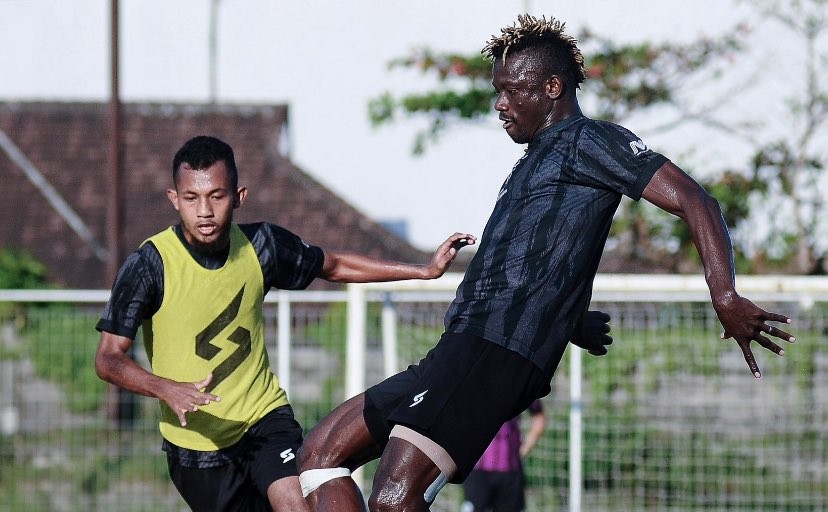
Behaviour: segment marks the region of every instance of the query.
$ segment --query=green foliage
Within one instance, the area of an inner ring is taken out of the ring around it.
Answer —
[[[42,288],[46,283],[46,267],[26,252],[8,248],[0,249],[0,289],[23,289]]]
[[[583,86],[589,102],[596,99],[597,109],[591,116],[615,122],[619,122],[642,109],[674,102],[675,92],[680,88],[680,84],[693,74],[706,69],[741,50],[745,28],[737,27],[728,35],[718,39],[703,38],[687,44],[662,43],[658,44],[646,42],[619,45],[586,29],[579,37],[585,49],[588,79]]]
[[[369,101],[368,110],[369,118],[373,126],[378,126],[396,121],[398,112],[408,117],[415,116],[427,117],[429,123],[428,128],[417,133],[412,151],[415,155],[422,155],[429,144],[435,143],[443,131],[454,122],[461,120],[475,120],[491,112],[492,100],[492,91],[489,83],[491,64],[482,55],[438,54],[427,48],[423,48],[414,51],[410,56],[391,61],[388,69],[401,68],[415,69],[425,74],[434,75],[440,84],[437,90],[395,98],[387,92],[374,99]]]

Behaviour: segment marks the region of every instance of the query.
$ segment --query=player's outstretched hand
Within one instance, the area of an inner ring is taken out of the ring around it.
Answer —
[[[203,380],[199,382],[178,382],[166,380],[163,389],[158,392],[159,398],[165,402],[177,415],[182,427],[187,425],[185,414],[189,412],[196,412],[200,406],[205,406],[212,402],[216,402],[221,401],[219,397],[210,393],[203,391],[209,384],[213,377],[211,373]]]
[[[465,233],[458,233],[453,234],[437,248],[428,267],[428,273],[430,278],[435,279],[441,277],[448,269],[455,259],[459,249],[466,246],[475,244],[477,240],[475,236]]]
[[[795,337],[788,333],[766,322],[774,322],[791,323],[791,319],[783,315],[765,311],[744,297],[734,294],[725,299],[714,303],[714,308],[723,327],[722,339],[733,338],[739,346],[742,351],[750,370],[756,378],[761,378],[761,373],[750,346],[751,342],[755,341],[763,347],[779,355],[784,355],[784,350],[765,335],[768,335],[791,343],[795,342]]]
[[[609,322],[611,318],[609,314],[599,311],[587,311],[580,320],[577,326],[571,343],[587,351],[590,355],[601,356],[608,354],[608,345],[612,344],[613,340],[609,333],[611,329]]]

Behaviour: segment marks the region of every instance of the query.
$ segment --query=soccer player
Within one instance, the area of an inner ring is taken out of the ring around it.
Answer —
[[[492,81],[497,96],[494,107],[512,141],[528,146],[503,184],[475,255],[445,316],[445,333],[423,360],[338,406],[309,433],[298,457],[303,491],[317,510],[342,512],[359,509],[361,497],[348,472],[368,460],[380,456],[368,505],[372,511],[425,511],[446,482],[462,483],[501,425],[550,391],[550,381],[569,341],[578,336],[578,324],[590,301],[592,285],[615,212],[623,194],[635,200],[642,198],[686,221],[699,252],[714,308],[728,338],[734,337],[754,377],[761,377],[751,346],[752,341],[780,356],[784,352],[769,336],[792,342],[794,337],[768,322],[791,322],[786,316],[765,311],[736,293],[731,241],[717,201],[673,162],[648,148],[638,137],[621,126],[584,117],[575,93],[586,74],[582,53],[559,20],[520,15],[517,22],[489,40],[483,51],[493,62]]]
[[[329,251],[307,244],[293,233],[271,223],[233,224],[233,211],[243,204],[248,190],[240,186],[232,148],[219,139],[202,135],[185,142],[173,159],[173,187],[166,194],[180,216],[180,223],[151,237],[126,259],[116,278],[108,304],[96,327],[101,333],[95,361],[97,374],[104,380],[132,392],[159,399],[161,408],[160,428],[171,480],[193,511],[248,511],[271,510],[290,512],[308,510],[299,486],[295,453],[302,441],[302,432],[276,376],[271,372],[265,345],[262,309],[263,298],[270,288],[305,289],[316,277],[335,282],[359,282],[438,278],[448,269],[460,247],[476,242],[473,236],[457,232],[440,245],[426,266],[380,260],[349,252]],[[148,372],[128,356],[139,326],[143,326],[144,341],[152,372]]]
[[[546,427],[546,419],[541,401],[536,399],[527,410],[530,416],[530,426],[525,438],[521,432],[519,416],[504,423],[470,473],[464,483],[464,500],[460,512],[522,512],[526,505],[525,493],[526,481],[524,471],[523,460],[539,441]]]

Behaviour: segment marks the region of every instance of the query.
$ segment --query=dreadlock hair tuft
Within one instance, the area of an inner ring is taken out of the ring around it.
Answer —
[[[548,21],[545,16],[538,18],[528,14],[520,14],[516,24],[501,29],[501,36],[493,35],[480,52],[493,61],[500,59],[505,62],[507,55],[517,53],[527,49],[540,50],[549,72],[564,73],[577,84],[583,83],[586,78],[586,70],[583,56],[578,48],[576,39],[564,33],[565,23],[552,17]]]

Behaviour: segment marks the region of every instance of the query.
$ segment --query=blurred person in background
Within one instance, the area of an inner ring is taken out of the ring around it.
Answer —
[[[546,419],[541,401],[536,399],[527,410],[530,418],[530,425],[525,437],[521,432],[521,418],[518,416],[504,423],[464,483],[464,502],[460,512],[522,512],[527,504],[525,495],[526,481],[523,461],[541,438],[546,427]]]

